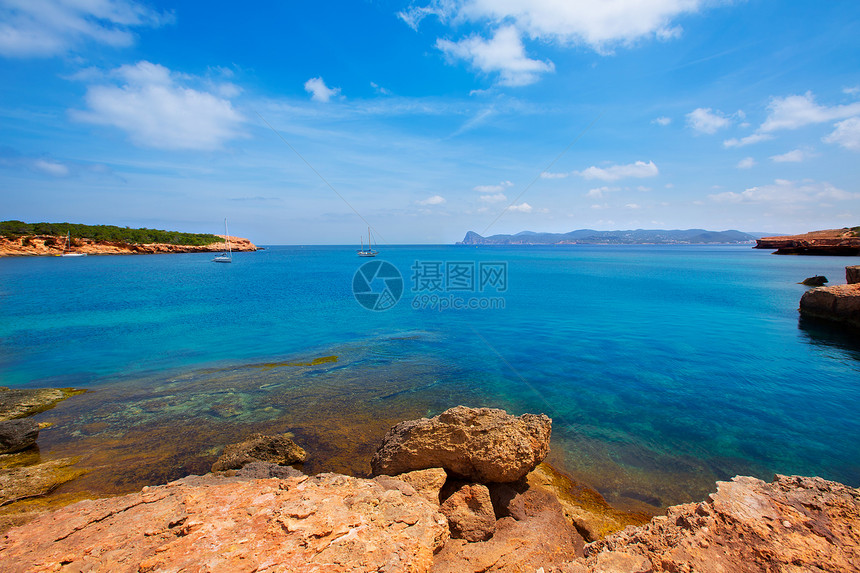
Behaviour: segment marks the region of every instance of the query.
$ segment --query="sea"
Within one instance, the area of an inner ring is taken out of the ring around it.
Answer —
[[[0,258],[0,385],[11,387],[74,387],[88,390],[35,417],[51,425],[39,434],[39,459],[71,458],[84,475],[57,490],[67,495],[109,495],[208,471],[223,446],[254,433],[288,433],[310,453],[305,472],[337,471],[368,476],[371,456],[387,430],[398,421],[434,415],[456,405],[503,408],[511,414],[544,413],[553,419],[550,463],[621,509],[656,513],[670,505],[704,499],[716,482],[740,474],[770,480],[775,473],[814,475],[860,487],[860,337],[798,316],[803,278],[824,274],[833,284],[844,283],[844,266],[857,263],[857,258],[778,256],[743,245],[383,246],[376,258],[358,258],[353,246],[270,246],[261,251],[234,253],[232,264],[213,264],[211,254]]]

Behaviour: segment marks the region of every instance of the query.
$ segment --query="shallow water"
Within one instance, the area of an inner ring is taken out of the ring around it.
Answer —
[[[554,418],[552,461],[623,508],[659,507],[704,497],[716,480],[743,473],[769,479],[773,473],[814,474],[860,486],[860,340],[822,325],[799,320],[797,308],[805,277],[823,273],[835,283],[844,282],[844,267],[857,259],[830,257],[780,257],[743,247],[639,246],[503,247],[386,247],[378,259],[392,263],[403,275],[404,295],[394,308],[375,312],[360,306],[352,294],[354,274],[363,262],[352,249],[332,247],[276,247],[257,253],[237,253],[232,265],[214,265],[207,254],[19,259],[0,259],[0,384],[10,386],[79,386],[93,390],[38,416],[56,425],[42,432],[39,442],[43,459],[77,454],[90,474],[62,487],[62,491],[121,492],[207,470],[222,446],[255,431],[292,432],[311,455],[304,470],[367,474],[371,454],[387,428],[399,420],[435,414],[457,404],[502,407],[513,413],[544,412]],[[506,263],[507,289],[413,291],[427,263]],[[502,301],[504,307],[487,310],[415,309],[428,295]],[[334,356],[338,360],[306,365],[314,359]]]

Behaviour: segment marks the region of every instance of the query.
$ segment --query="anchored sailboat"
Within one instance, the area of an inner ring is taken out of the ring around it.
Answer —
[[[359,257],[374,257],[379,253],[372,248],[372,237],[370,227],[368,227],[368,245],[367,250],[364,249],[363,240],[363,236],[361,239],[361,248],[357,252]]]
[[[67,237],[64,246],[63,253],[60,255],[63,257],[80,257],[87,256],[87,253],[77,252],[72,252],[72,246],[70,236],[70,231],[67,231]]]
[[[226,217],[224,222],[225,226],[225,235],[227,246],[227,251],[221,253],[217,255],[213,258],[213,262],[226,263],[232,263],[232,252],[231,247],[230,240],[227,228],[227,220]]]

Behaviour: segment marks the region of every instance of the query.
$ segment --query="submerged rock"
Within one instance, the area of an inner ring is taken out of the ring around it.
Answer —
[[[415,470],[439,467],[469,480],[484,483],[517,481],[539,464],[548,454],[552,420],[544,415],[525,414],[516,417],[498,409],[456,406],[433,418],[425,418],[399,423],[388,431],[371,461],[372,473],[394,475]]]
[[[39,429],[39,424],[30,419],[15,419],[11,420],[0,421],[0,454],[7,454],[17,452],[25,449],[35,444],[38,437]]]
[[[70,467],[79,460],[73,458],[63,458],[55,460],[19,467],[12,467],[0,468],[0,506],[19,500],[44,495],[48,493],[63,483],[70,481],[80,476],[83,472]]]
[[[61,388],[33,389],[0,387],[0,421],[27,417],[53,408],[56,404],[72,396],[84,393],[87,391],[71,388]]]
[[[191,477],[126,496],[77,503],[9,531],[0,544],[0,559],[8,573],[64,569],[123,572],[202,570],[217,572],[283,571],[298,572],[424,572],[430,569],[434,553],[449,537],[445,519],[435,506],[419,495],[407,495],[396,489],[387,489],[373,481],[334,474],[322,474],[315,477],[254,480],[217,476]]]
[[[801,284],[808,286],[822,286],[829,281],[825,276],[812,276],[814,277],[809,277],[803,280]]]
[[[231,444],[226,446],[223,453],[212,466],[213,472],[237,469],[253,462],[267,462],[284,466],[295,463],[300,463],[306,461],[307,455],[306,451],[295,443],[288,434],[283,434],[271,436],[267,436],[260,434],[253,434],[244,441],[236,444]]]

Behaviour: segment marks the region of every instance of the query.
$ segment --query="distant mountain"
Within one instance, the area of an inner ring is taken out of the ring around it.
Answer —
[[[674,230],[648,230],[640,229],[634,230],[600,231],[588,229],[582,229],[564,233],[544,233],[525,231],[512,235],[496,235],[484,237],[472,231],[467,232],[463,240],[456,244],[475,245],[552,245],[575,244],[700,244],[717,243],[724,244],[753,243],[762,236],[733,230],[721,231],[710,231],[702,229]]]

